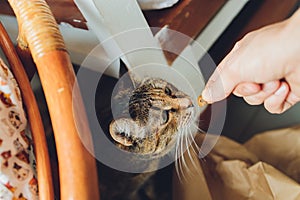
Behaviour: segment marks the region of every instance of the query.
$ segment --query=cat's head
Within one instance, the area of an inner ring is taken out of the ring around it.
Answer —
[[[124,150],[140,154],[160,154],[171,149],[176,140],[176,135],[179,129],[189,125],[192,120],[194,112],[194,107],[190,97],[171,84],[161,79],[148,78],[138,85],[130,94],[129,103],[128,107],[130,116],[117,119],[111,122],[109,130],[111,136],[119,147]]]

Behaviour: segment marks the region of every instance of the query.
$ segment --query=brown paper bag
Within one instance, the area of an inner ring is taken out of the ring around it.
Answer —
[[[192,175],[188,176],[189,178],[179,181],[178,179],[174,179],[174,199],[179,196],[183,200],[209,199],[218,200],[242,200],[246,199],[257,200],[280,199],[287,200],[296,200],[300,199],[300,185],[296,182],[284,174],[267,163],[259,162],[257,156],[252,152],[247,150],[246,147],[227,138],[221,136],[209,155],[204,159],[195,159],[198,155],[197,148],[193,146],[189,153],[185,153],[185,160],[193,160],[199,164],[195,165],[190,161],[186,163],[185,173],[193,171]],[[199,134],[196,138],[196,142],[200,147],[205,136]],[[205,176],[206,184],[202,181],[200,186],[198,180],[202,180]],[[209,135],[210,139],[214,140],[216,136]],[[203,193],[206,194],[209,192],[211,196],[203,195]],[[194,173],[198,171],[202,173]],[[260,145],[264,145],[262,142]],[[192,154],[194,156],[188,156]]]
[[[300,183],[300,125],[295,127],[287,128],[276,130],[269,131],[256,135],[244,144],[246,148],[257,156],[260,160],[269,164],[280,170],[284,173]]]
[[[217,173],[219,173],[223,183],[224,183],[224,190],[223,199],[241,199],[249,200],[247,199],[260,200],[295,200],[300,199],[300,185],[273,167],[263,162],[259,162],[253,166],[249,167],[242,161],[235,160],[233,161],[224,161],[219,164],[216,169]]]
[[[173,193],[173,200],[192,200],[199,199],[208,200],[212,200],[206,181],[204,173],[201,166],[201,162],[199,162],[198,155],[196,152],[191,150],[190,152],[185,152],[183,156],[180,161],[178,160],[177,162],[181,162],[179,167],[178,171],[174,171],[173,188],[174,188]],[[195,148],[194,146],[190,148]]]

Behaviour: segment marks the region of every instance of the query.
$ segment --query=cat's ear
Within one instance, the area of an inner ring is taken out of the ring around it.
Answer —
[[[128,88],[132,88],[133,91],[142,81],[142,80],[132,69],[132,68],[127,67],[129,66],[125,59],[120,59],[120,77],[125,76],[123,75],[128,76],[127,81],[126,79],[126,84],[123,84]]]
[[[109,131],[112,138],[117,142],[125,146],[131,146],[133,145],[133,141],[131,136],[134,136],[137,131],[138,131],[139,127],[135,121],[130,118],[119,118],[121,119],[113,120],[110,124]]]
[[[142,83],[142,79],[138,74],[133,71],[129,71],[128,73],[132,82],[134,88],[136,88]]]

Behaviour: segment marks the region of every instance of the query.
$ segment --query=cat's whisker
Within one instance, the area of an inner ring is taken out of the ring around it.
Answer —
[[[190,144],[196,143],[194,139],[195,135],[196,134],[192,132],[192,128],[189,128],[189,132],[188,136],[189,134]],[[189,125],[191,126],[194,124]]]
[[[193,137],[191,137],[192,142],[193,140],[193,145],[192,150],[194,154],[199,155],[199,153],[201,150],[197,143],[195,141]]]
[[[182,173],[184,173],[182,169],[181,159],[180,144],[181,136],[180,138],[181,133],[178,133],[179,137],[177,139],[175,147],[175,164],[176,172],[178,176],[179,181],[182,182],[183,182],[184,174]]]
[[[178,158],[179,160],[177,151],[176,149],[175,154],[175,167],[176,173],[178,176],[179,181],[181,181],[182,180],[180,174],[179,166],[178,163],[179,163]]]
[[[196,123],[191,123],[191,127],[192,126],[198,130],[196,131],[199,131],[201,133],[205,133],[205,131],[199,127]]]
[[[180,151],[179,147],[180,149],[180,143],[181,137],[180,137],[182,133],[178,131],[177,136],[175,147],[175,154],[177,158],[177,159],[181,156],[178,152]]]
[[[188,158],[189,158],[191,162],[193,167],[196,169],[197,169],[197,166],[195,162],[191,153],[190,147],[191,148],[192,148],[194,152],[195,153],[196,153],[194,149],[194,147],[192,143],[191,143],[189,139],[189,135],[191,135],[192,130],[189,129],[189,134],[185,135],[185,140],[187,147],[188,145],[187,150]],[[190,168],[189,171],[190,173]]]
[[[183,140],[181,140],[180,147],[181,147],[182,159],[184,166],[184,167],[188,167],[187,166],[185,159],[183,155],[185,151],[184,148],[183,144],[184,144]]]
[[[179,171],[178,176],[180,177],[180,181],[183,182],[188,179],[186,178],[185,174],[184,169],[182,162],[182,156],[180,156],[178,160],[179,167]]]
[[[184,169],[182,165],[182,162],[181,157],[179,157],[176,163],[176,171],[179,181],[182,182],[186,181],[187,179],[185,175]]]
[[[198,151],[200,148],[196,142],[195,139],[195,134],[193,134],[191,129],[190,128],[189,140],[190,138],[191,144],[195,144]]]
[[[198,159],[202,160],[200,161],[205,161],[205,157],[207,155],[200,149],[202,148],[199,148],[198,153]]]
[[[198,156],[201,161],[205,161],[204,156],[205,158],[205,154],[201,149],[201,148],[197,143],[195,140],[193,135],[191,134],[190,133],[190,138],[195,145],[195,149],[194,147],[193,150]],[[191,124],[195,127],[197,128],[199,127],[195,124]],[[199,130],[201,131],[201,129],[197,129]],[[201,134],[203,133],[199,133]],[[196,152],[197,150],[197,154]],[[204,134],[204,131],[203,132]]]
[[[190,152],[191,151],[190,148],[186,151],[188,151],[189,157],[192,163],[193,168],[194,166],[193,174],[189,174],[193,176],[195,175],[199,175],[201,176],[203,175],[202,172],[200,163],[196,163],[195,159],[192,156]],[[205,159],[204,158],[200,158],[199,153],[201,156],[201,154],[205,155],[204,154],[201,150],[201,149],[196,142],[194,142],[191,147],[194,154],[198,159],[199,162],[205,161]],[[194,141],[194,139],[191,132],[193,131],[191,129],[189,135],[190,137],[188,138],[192,140],[190,141]]]
[[[196,155],[199,155],[199,152],[201,155],[201,148],[195,140],[194,136],[193,136],[191,133],[190,138],[193,144],[193,150]]]
[[[187,130],[186,129],[182,129],[182,131],[179,137],[178,138],[179,142],[177,151],[178,161],[178,170],[179,168],[178,176],[180,176],[181,181],[186,181],[188,180],[186,176],[187,173],[189,173],[188,165],[187,165],[185,160],[184,155],[185,150],[183,145],[184,141],[183,140],[183,136],[186,135]]]

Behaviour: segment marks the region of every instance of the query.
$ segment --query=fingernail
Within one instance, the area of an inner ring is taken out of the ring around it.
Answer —
[[[202,97],[205,101],[210,102],[212,102],[211,89],[212,88],[205,88],[202,93]]]
[[[285,85],[281,85],[279,89],[275,92],[275,95],[279,96],[284,94],[286,91],[286,86]]]

